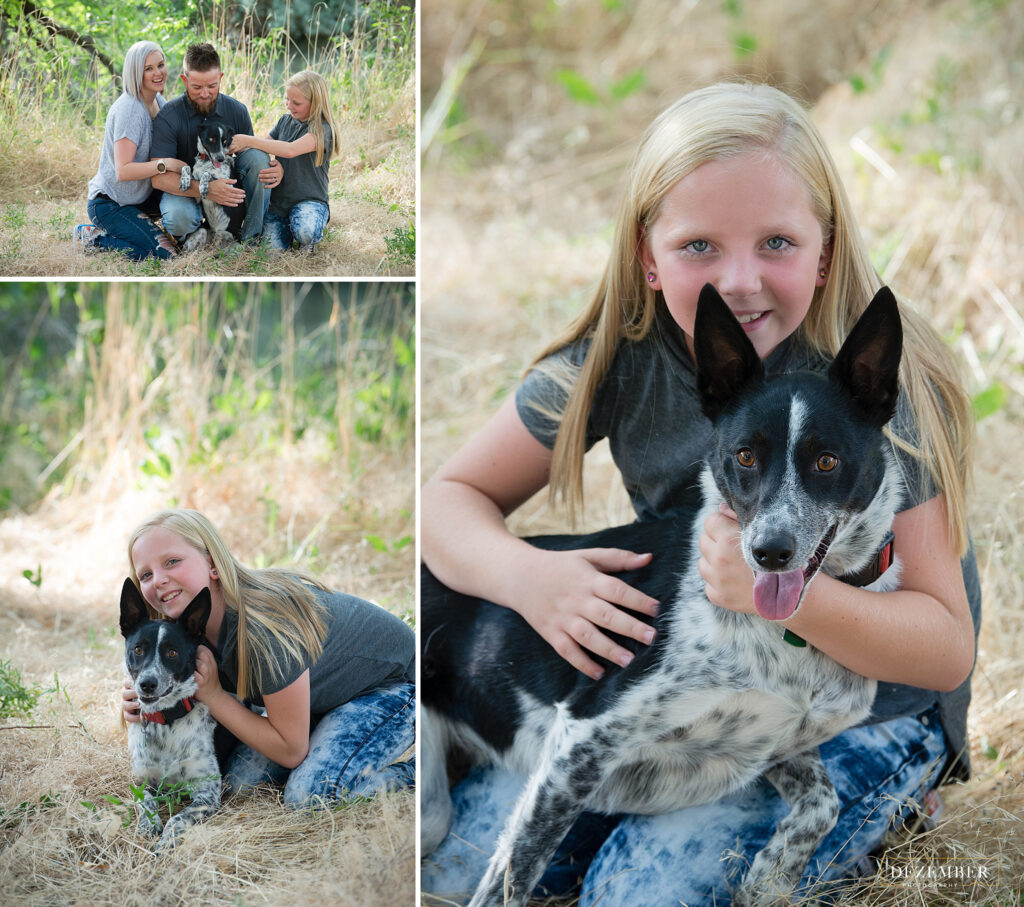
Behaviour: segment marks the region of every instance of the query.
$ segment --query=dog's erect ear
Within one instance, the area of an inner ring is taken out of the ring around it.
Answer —
[[[211,596],[208,588],[204,588],[192,600],[178,619],[178,622],[189,636],[198,640],[204,637],[207,623],[211,612]]]
[[[141,624],[150,619],[144,600],[138,589],[130,578],[126,578],[122,588],[120,608],[120,627],[122,635],[127,639]]]
[[[829,370],[829,377],[844,387],[866,418],[879,427],[886,424],[895,412],[898,389],[898,372],[902,351],[902,324],[896,299],[888,287],[882,287],[852,329]]]
[[[763,364],[736,318],[713,286],[707,283],[701,290],[698,302],[693,338],[695,354],[697,387],[703,412],[713,422],[738,394],[754,381],[762,380],[764,373]]]
[[[223,132],[223,145],[227,148],[230,144],[236,132],[229,126],[226,125],[222,126]]]

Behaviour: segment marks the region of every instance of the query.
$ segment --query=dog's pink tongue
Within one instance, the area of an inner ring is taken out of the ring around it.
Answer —
[[[754,604],[758,614],[767,620],[784,620],[791,616],[796,610],[804,583],[804,570],[797,569],[786,573],[761,573],[756,576],[754,587]]]

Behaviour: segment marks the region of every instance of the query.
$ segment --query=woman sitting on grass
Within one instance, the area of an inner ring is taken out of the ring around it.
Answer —
[[[124,92],[113,104],[106,118],[99,169],[88,185],[88,213],[94,227],[84,223],[75,228],[75,239],[85,248],[123,252],[137,262],[151,255],[165,260],[177,252],[176,244],[151,218],[158,218],[160,192],[153,192],[151,179],[155,174],[170,171],[180,173],[184,162],[174,159],[150,161],[152,121],[165,103],[163,92],[168,77],[165,57],[159,46],[152,41],[141,41],[132,45],[126,53],[123,71]]]
[[[337,156],[340,150],[337,127],[331,110],[326,79],[312,71],[304,70],[288,79],[285,86],[285,96],[288,113],[282,116],[266,138],[235,134],[230,151],[234,153],[253,147],[274,155],[280,160],[284,168],[284,178],[272,193],[269,210],[264,223],[264,236],[274,250],[287,250],[297,241],[300,251],[311,253],[321,239],[330,215],[328,199],[328,171],[330,159]]]

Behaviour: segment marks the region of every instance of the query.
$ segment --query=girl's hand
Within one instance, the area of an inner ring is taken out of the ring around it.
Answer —
[[[125,680],[124,687],[122,691],[122,711],[125,722],[130,723],[141,723],[141,704],[139,701],[138,696],[132,685],[132,680],[129,678]]]
[[[625,612],[624,608],[652,616],[657,614],[659,602],[610,574],[640,567],[648,563],[652,556],[618,549],[593,549],[554,552],[533,549],[537,556],[530,559],[529,568],[518,572],[519,579],[513,592],[514,601],[524,603],[516,609],[527,621],[564,659],[592,679],[600,679],[605,669],[587,655],[588,651],[624,667],[634,659],[633,653],[612,641],[605,633],[611,631],[647,644],[653,641],[656,630]]]
[[[219,678],[216,660],[211,650],[206,645],[200,645],[198,649],[194,676],[197,686],[195,698],[199,701],[209,706],[223,691]]]
[[[236,134],[233,138],[228,152],[234,154],[252,147],[254,147],[252,143],[253,136],[245,134]]]
[[[699,541],[701,557],[698,563],[698,569],[706,584],[706,595],[713,604],[736,612],[755,613],[753,602],[753,573],[741,554],[739,525],[735,513],[723,503],[717,513],[713,513],[706,518],[702,535]]]
[[[283,178],[283,167],[277,159],[273,159],[268,167],[259,171],[259,179],[267,188],[273,188],[279,185]]]

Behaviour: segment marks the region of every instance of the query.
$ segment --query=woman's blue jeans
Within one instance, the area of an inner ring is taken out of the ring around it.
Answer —
[[[697,907],[729,904],[743,874],[789,808],[763,777],[757,784],[715,802],[654,816],[602,816],[585,813],[569,833],[542,879],[536,896],[578,896],[581,907],[631,904],[640,907]],[[826,896],[831,883],[860,875],[857,864],[877,847],[903,803],[920,800],[935,783],[946,759],[945,738],[934,710],[923,714],[850,729],[819,747],[824,763],[841,801],[838,823],[824,839],[806,869],[797,895]],[[461,903],[467,901],[484,873],[500,832],[522,788],[525,779],[488,767],[478,767],[453,790],[454,816],[450,834],[422,865],[422,890]]]
[[[369,797],[385,791],[413,787],[415,778],[415,761],[397,762],[398,758],[412,746],[415,738],[415,687],[407,683],[394,688],[373,692],[344,704],[325,714],[311,731],[308,755],[298,767],[290,771],[240,742],[226,763],[225,780],[229,793],[244,792],[262,784],[284,784],[284,800],[289,806],[304,807],[322,801],[343,801],[356,797]]]
[[[165,259],[171,258],[176,251],[172,242],[140,206],[122,206],[108,197],[96,197],[88,201],[87,209],[91,222],[106,232],[95,237],[92,244],[99,249],[124,253],[133,260],[140,261],[150,256]]]

